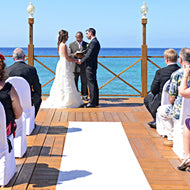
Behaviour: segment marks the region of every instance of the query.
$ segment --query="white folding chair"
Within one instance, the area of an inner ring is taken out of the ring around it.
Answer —
[[[16,171],[16,166],[14,152],[14,146],[13,135],[10,135],[8,138],[10,141],[13,147],[10,153],[9,154],[9,149],[7,140],[6,125],[6,120],[5,111],[3,106],[1,102],[0,104],[0,186],[4,186],[8,184],[8,183],[14,175]]]
[[[165,90],[168,88],[170,81],[169,79],[164,85],[163,87],[161,99],[161,106],[164,105],[170,105],[169,96],[168,92]],[[159,119],[158,114],[156,114],[156,129],[159,135],[160,134],[162,136],[168,135],[167,134],[167,132],[165,126],[162,125],[160,121],[160,117]]]
[[[23,111],[22,116],[18,119],[15,120],[17,124],[17,128],[15,133],[14,144],[15,145],[14,147],[15,157],[17,157],[21,158],[25,153],[27,149],[27,143],[26,134],[27,128],[30,128],[30,118],[33,113],[32,111],[33,111],[31,107],[31,98],[30,93],[31,95],[30,88],[30,87],[28,83],[24,78],[20,77],[10,77],[5,81],[11,83],[14,87],[18,94],[21,105],[23,109]],[[34,118],[33,121],[34,123]]]
[[[173,119],[174,125],[174,133],[173,146],[173,150],[181,160],[182,159],[184,158],[184,151],[183,134],[183,129],[185,121],[186,118],[190,117],[190,99],[184,98],[183,97],[182,104],[182,105],[180,113],[180,117],[177,121],[177,119]]]
[[[24,116],[26,123],[26,135],[30,135],[34,129],[35,125],[34,123],[35,117],[35,107],[31,105],[31,92],[30,87],[28,83],[24,78],[15,76],[16,77],[9,77],[6,81],[6,82],[10,82],[13,85],[17,92],[21,101],[22,109],[23,107]]]

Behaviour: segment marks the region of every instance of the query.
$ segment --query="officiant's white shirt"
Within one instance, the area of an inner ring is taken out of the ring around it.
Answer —
[[[83,41],[80,42],[80,44],[77,40],[76,42],[78,43],[80,51],[82,49],[82,45]]]

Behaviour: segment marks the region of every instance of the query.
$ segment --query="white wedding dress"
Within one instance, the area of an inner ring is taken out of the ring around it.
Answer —
[[[63,43],[61,43],[59,49],[60,60],[59,60],[57,64],[56,71],[55,79],[51,88],[50,92],[50,96],[44,101],[42,101],[41,108],[75,108],[80,107],[83,103],[79,94],[76,88],[76,86],[74,80],[74,76],[70,62],[67,61],[62,52],[62,49]],[[68,54],[70,54],[70,49],[67,47]]]

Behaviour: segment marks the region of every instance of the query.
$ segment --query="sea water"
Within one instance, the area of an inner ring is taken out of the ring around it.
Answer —
[[[120,79],[116,78],[112,80],[115,76],[100,65],[98,65],[97,76],[98,84],[99,88],[109,81],[112,81],[100,89],[100,94],[129,94],[138,95],[138,91],[141,91],[141,61],[140,61],[125,72],[118,77],[120,77],[135,88],[135,90],[122,81]],[[100,58],[97,60],[117,75],[141,58]],[[98,56],[141,56],[141,48],[101,48]],[[34,61],[34,66],[36,67],[40,82],[42,85],[53,78],[54,74],[49,71],[41,65],[38,62]],[[37,57],[37,59],[48,67],[55,72],[57,63],[59,59],[58,57]],[[51,56],[58,56],[57,48],[34,48],[34,56],[40,55]],[[148,90],[150,90],[150,86],[153,80],[155,73],[158,68],[148,61],[147,70],[147,78]],[[148,48],[148,56],[163,56],[164,52],[167,48]],[[149,58],[160,67],[165,67],[166,65],[163,58]],[[12,55],[14,48],[0,48],[0,52],[6,55]],[[42,94],[49,94],[53,81],[47,85],[42,88]],[[5,61],[8,67],[15,62],[11,57],[6,57]],[[27,48],[23,48],[23,49],[27,55]],[[174,49],[179,53],[180,48]],[[79,79],[79,90],[81,85]]]

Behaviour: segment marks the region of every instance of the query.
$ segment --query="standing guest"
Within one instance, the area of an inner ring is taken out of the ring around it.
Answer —
[[[88,101],[88,93],[87,84],[86,73],[85,68],[86,70],[86,64],[79,65],[76,63],[72,63],[72,67],[74,75],[74,78],[77,90],[78,90],[78,80],[80,75],[81,83],[81,89],[82,99],[86,101]],[[88,43],[84,41],[83,40],[83,33],[81,32],[77,32],[75,38],[76,36],[76,41],[72,42],[69,46],[69,47],[71,51],[70,57],[73,59],[79,58],[83,58],[85,56],[82,54],[77,54],[77,51],[81,51],[82,52],[86,50],[87,48]]]
[[[170,85],[168,93],[169,93],[169,100],[171,104],[172,105],[163,105],[158,108],[158,116],[163,127],[164,125],[167,131],[167,137],[169,139],[164,141],[164,145],[169,146],[173,146],[173,128],[174,130],[173,123],[173,118],[175,119],[179,119],[182,102],[182,97],[179,93],[179,87],[181,83],[183,77],[184,69],[183,65],[189,65],[190,67],[190,49],[188,48],[182,48],[179,53],[179,64],[183,67],[172,73],[170,81]],[[188,78],[187,84],[189,88],[190,86],[190,78]]]
[[[147,95],[144,99],[144,103],[146,107],[152,116],[154,120],[153,121],[148,123],[152,128],[156,128],[156,113],[158,108],[161,104],[161,99],[163,87],[166,82],[167,81],[169,80],[172,73],[180,68],[176,63],[177,61],[177,52],[173,49],[167,49],[169,50],[165,50],[164,55],[165,62],[167,66],[161,69],[157,70],[153,81],[151,87],[151,94]]]
[[[87,51],[84,57],[83,58],[78,60],[78,64],[85,64],[86,62],[86,72],[87,82],[90,92],[90,100],[86,107],[95,107],[99,105],[99,91],[98,87],[96,74],[97,72],[97,61],[100,48],[100,46],[99,42],[96,37],[96,33],[95,29],[91,28],[90,28],[86,30],[86,36],[90,41],[89,45],[88,46]]]
[[[16,128],[16,124],[15,119],[17,119],[21,117],[22,113],[22,109],[17,92],[16,91],[12,85],[9,82],[5,83],[5,68],[6,66],[4,62],[5,59],[3,55],[1,53],[0,56],[0,101],[3,105],[5,110],[6,119],[6,123],[7,135],[8,136],[15,133]]]
[[[37,114],[42,100],[41,97],[41,84],[40,84],[36,69],[33,67],[29,65],[28,65],[24,62],[25,58],[25,54],[23,50],[20,48],[16,48],[13,52],[13,58],[15,62],[14,64],[7,68],[7,72],[9,76],[18,76],[22,77],[29,83],[31,91],[31,101],[32,103],[35,107],[35,117]]]
[[[184,127],[183,130],[183,134],[184,148],[185,156],[183,161],[178,167],[179,170],[184,170],[188,167],[190,167],[190,118],[187,118],[185,121]],[[190,67],[185,65],[184,66],[184,72],[181,84],[179,90],[180,95],[185,98],[190,98],[190,88],[188,88],[188,80],[190,76]]]

